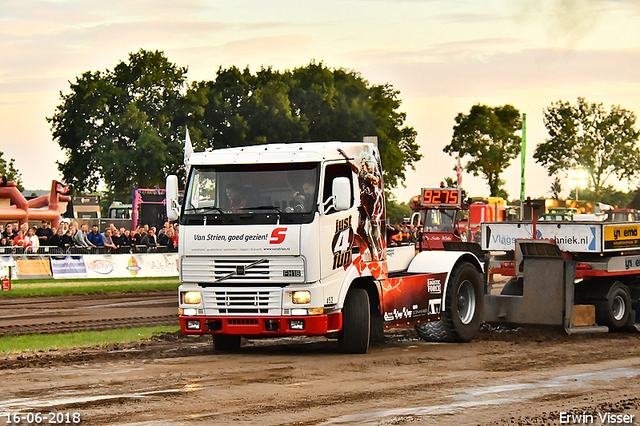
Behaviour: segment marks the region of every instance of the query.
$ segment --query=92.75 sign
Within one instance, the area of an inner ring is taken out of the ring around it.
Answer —
[[[461,204],[461,197],[460,190],[456,188],[423,188],[422,190],[421,205],[426,206],[444,206],[459,207]]]

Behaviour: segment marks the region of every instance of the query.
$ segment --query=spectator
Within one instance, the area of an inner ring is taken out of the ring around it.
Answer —
[[[51,245],[50,242],[51,237],[54,235],[53,231],[50,227],[48,220],[42,220],[41,227],[36,230],[35,234],[39,240],[39,245],[43,246],[47,246]]]
[[[114,241],[112,237],[112,230],[108,227],[105,231],[105,233],[103,245],[104,247],[109,248],[113,251],[117,250],[119,247]],[[117,228],[116,231],[117,233]]]
[[[10,245],[8,238],[4,236],[1,236],[1,233],[0,235],[0,247],[9,247]]]
[[[144,235],[141,240],[141,244],[150,248],[158,246],[155,234],[155,227],[152,227],[149,231],[149,232]]]
[[[74,240],[76,246],[86,248],[96,247],[88,240],[87,235],[88,228],[86,224],[84,224],[78,229],[78,222],[73,222],[72,227],[75,231],[73,235]]]
[[[120,229],[119,236],[120,244],[119,242],[120,247],[129,247],[133,244],[132,243],[130,236],[130,231],[123,227],[121,228]]]
[[[25,241],[26,234],[28,230],[28,225],[26,224],[22,224],[16,235],[13,239],[13,246],[20,247],[25,247],[28,245]]]
[[[40,247],[39,239],[36,235],[37,228],[35,227],[28,228],[26,237],[24,241],[25,243],[25,247],[29,252],[36,253]]]
[[[64,233],[69,229],[69,220],[65,218],[63,218],[60,222],[59,227],[63,229]]]
[[[50,238],[49,245],[61,248],[64,248],[64,243],[62,239],[65,233],[65,231],[61,225],[56,231],[54,235]]]
[[[403,224],[400,230],[401,237],[401,241],[404,245],[405,244],[409,243],[410,239],[410,234],[407,226]]]
[[[174,236],[174,232],[172,228],[168,228],[165,233],[164,233],[158,237],[158,244],[159,246],[163,246],[167,248],[167,251],[173,251],[175,248],[174,243],[172,237]]]
[[[117,246],[117,250],[127,246],[127,245],[122,243],[127,241],[122,238],[122,237],[118,228],[114,228],[112,236],[113,244]]]
[[[99,231],[98,225],[92,225],[92,230],[87,236],[88,241],[94,246],[96,247],[100,247],[105,246],[105,242],[103,237],[101,233]]]
[[[74,227],[70,227],[63,235],[61,238],[61,243],[60,247],[68,250],[74,247],[76,247],[76,243],[74,237],[75,232]]]
[[[141,245],[143,245],[142,240],[145,234],[144,230],[145,229],[140,226],[139,226],[131,233],[132,244],[136,246]]]
[[[16,228],[13,223],[9,222],[7,224],[6,222],[6,227],[2,234],[2,235],[10,240],[12,240],[16,237],[17,233]]]
[[[179,225],[177,222],[173,227],[174,231],[174,235],[172,238],[174,242],[174,247],[178,248],[179,236]]]

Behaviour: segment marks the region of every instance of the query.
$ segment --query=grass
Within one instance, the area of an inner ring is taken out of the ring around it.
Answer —
[[[8,336],[0,337],[0,354],[5,354],[29,351],[36,352],[57,349],[69,349],[82,347],[99,346],[121,343],[130,343],[149,338],[156,335],[175,332],[181,329],[177,326],[157,326],[155,327],[143,327],[124,329],[120,329],[101,331],[90,331],[50,335],[36,335]]]
[[[146,278],[132,278],[128,279],[118,278],[111,278],[98,280],[94,279],[22,280],[12,280],[11,291],[0,291],[0,298],[44,296],[77,295],[96,293],[146,292],[151,291],[177,290],[179,283],[177,277],[163,278],[165,277],[150,277]]]

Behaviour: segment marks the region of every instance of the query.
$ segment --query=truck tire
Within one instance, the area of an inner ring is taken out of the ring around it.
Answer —
[[[626,325],[629,319],[631,311],[631,298],[628,287],[616,281],[610,288],[606,295],[606,298],[594,300],[594,304],[596,309],[596,323],[608,326],[611,332],[619,330]]]
[[[457,265],[452,270],[446,296],[446,308],[441,314],[441,320],[419,324],[415,327],[418,334],[423,340],[441,342],[467,342],[473,339],[479,331],[483,317],[483,287],[480,275],[476,268],[470,263],[465,262]]]
[[[238,351],[241,347],[241,341],[242,337],[239,335],[213,335],[213,346],[215,350],[220,351],[224,351],[229,352]]]
[[[348,291],[344,304],[342,312],[342,328],[338,335],[339,346],[342,352],[353,354],[363,354],[368,351],[370,336],[370,311],[369,298],[365,289],[357,288],[353,288]]]

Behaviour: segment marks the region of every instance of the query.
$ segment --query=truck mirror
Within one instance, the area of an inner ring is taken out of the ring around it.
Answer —
[[[348,210],[351,206],[351,184],[350,180],[346,177],[338,177],[333,180],[332,191],[334,199],[334,208],[338,211]]]
[[[173,221],[177,220],[179,216],[180,206],[178,200],[178,179],[176,175],[169,175],[166,179],[166,203],[167,217],[169,221]]]

